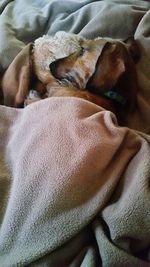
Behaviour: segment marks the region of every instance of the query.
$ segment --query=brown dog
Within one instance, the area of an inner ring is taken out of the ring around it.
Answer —
[[[56,79],[65,83],[69,82],[76,87],[71,89],[72,93],[67,89],[56,90],[53,94],[49,92],[49,96],[72,95],[82,97],[104,108],[114,112],[121,121],[127,111],[132,111],[135,106],[137,89],[138,88],[137,81],[135,65],[139,58],[139,50],[133,38],[129,38],[125,44],[119,41],[107,42],[104,47],[102,52],[97,61],[95,71],[89,80],[86,86],[86,91],[82,92],[74,88],[80,88],[82,90],[81,86],[83,78],[83,69],[84,71],[84,75],[89,72],[86,69],[86,57],[88,57],[88,47],[82,47],[80,53],[75,53],[65,58],[56,60],[50,64],[50,68],[51,72]]]
[[[39,98],[27,99],[26,103],[28,104],[40,98],[43,98],[53,96],[74,96],[84,98],[94,103],[114,112],[118,117],[125,111],[133,108],[135,104],[137,87],[137,82],[135,64],[139,55],[139,50],[134,40],[130,39],[125,43],[119,41],[106,38],[98,38],[94,40],[88,40],[81,38],[75,51],[66,57],[57,59],[51,62],[49,71],[38,58],[40,54],[40,52],[33,49],[33,45],[30,44],[19,53],[3,76],[2,83],[2,87],[4,99],[4,104],[11,106],[19,107],[23,105],[30,89],[34,89],[38,92]]]

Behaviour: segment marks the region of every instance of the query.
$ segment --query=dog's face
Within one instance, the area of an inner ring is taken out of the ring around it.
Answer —
[[[34,45],[30,44],[23,49],[16,57],[3,76],[1,85],[4,99],[4,104],[17,107],[23,105],[24,101],[28,94],[28,90],[31,88],[39,92],[40,96],[43,98],[46,92],[47,85],[51,86],[60,84],[78,88],[78,95],[81,91],[86,90],[86,96],[89,91],[94,94],[94,99],[96,94],[100,95],[104,92],[114,88],[128,99],[131,99],[131,103],[134,102],[137,86],[135,76],[135,65],[132,59],[136,60],[138,55],[138,50],[135,41],[131,39],[125,44],[119,41],[108,38],[99,38],[92,40],[88,40],[73,34],[62,32],[58,32],[52,37],[47,36],[39,38],[35,41]]]
[[[49,69],[49,64],[60,58],[66,57],[80,50],[80,43],[83,38],[82,38],[77,35],[60,31],[53,36],[46,36],[48,35],[39,38],[35,40],[33,50],[33,66],[35,73],[40,81],[44,84],[52,83],[54,80],[53,74],[52,76]]]
[[[50,69],[50,71],[55,78],[62,82],[68,82],[79,89],[84,90],[89,80],[94,73],[96,68],[97,61],[101,54],[103,49],[107,42],[105,39],[97,39],[95,40],[80,40],[80,45],[77,51],[66,57],[57,60],[53,62],[49,65]]]
[[[97,38],[99,39],[85,41],[81,42],[80,49],[76,52],[64,58],[59,59],[55,61],[50,64],[50,71],[56,79],[65,83],[69,82],[78,88],[82,90],[86,89],[94,93],[101,95],[111,90],[115,90],[115,92],[121,94],[128,102],[131,107],[136,97],[137,84],[136,83],[136,76],[135,65],[134,61],[137,61],[139,55],[138,48],[133,38],[124,43],[120,41],[109,39],[101,38]]]
[[[61,66],[64,67],[62,70],[62,80],[70,81],[74,85],[81,89],[85,89],[87,83],[90,77],[91,77],[95,70],[96,63],[99,57],[106,42],[104,38],[92,40],[88,40],[77,35],[63,32],[59,32],[53,37],[45,36],[36,40],[34,45],[33,56],[33,63],[35,72],[38,78],[42,83],[46,84],[54,82],[57,74],[56,72],[53,76],[53,71],[54,70],[50,71],[49,66],[51,63],[53,70],[57,61],[61,60],[61,65],[57,76],[61,76]],[[65,60],[63,64],[63,59]]]

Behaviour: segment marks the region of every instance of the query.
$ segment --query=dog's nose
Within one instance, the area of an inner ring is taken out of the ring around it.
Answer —
[[[55,61],[51,63],[50,62],[49,68],[52,74],[52,75],[56,76],[55,75],[57,71],[57,60]]]

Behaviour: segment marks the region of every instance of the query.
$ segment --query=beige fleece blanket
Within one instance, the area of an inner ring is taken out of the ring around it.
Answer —
[[[20,50],[27,44],[43,34],[54,34],[60,30],[74,32],[88,38],[102,37],[127,38],[133,34],[140,47],[141,58],[137,66],[139,89],[137,97],[137,109],[128,119],[128,128],[118,126],[114,115],[87,101],[74,98],[53,98],[41,101],[21,110],[0,106],[0,267],[16,267],[20,266],[39,267],[101,267],[150,267],[150,261],[150,139],[150,74],[149,70],[150,54],[150,34],[149,30],[150,12],[150,1],[130,0],[113,0],[95,1],[87,0],[79,1],[66,0],[62,1],[56,0],[31,1],[21,0],[16,1],[8,0],[1,0],[0,5],[0,66],[2,70],[6,69]],[[133,128],[141,132],[136,132]]]
[[[136,265],[145,263],[140,257],[140,253],[146,250],[145,262],[148,260],[150,239],[150,221],[149,174],[150,168],[149,164],[150,150],[147,136],[142,136],[125,127],[119,127],[113,114],[85,100],[74,98],[55,98],[40,101],[20,110],[0,106],[1,124],[1,149],[6,164],[11,174],[10,181],[5,181],[5,174],[1,179],[1,184],[4,188],[7,183],[11,188],[8,195],[4,195],[2,199],[7,198],[7,206],[3,205],[3,211],[1,215],[0,248],[0,266],[23,266],[49,254],[48,265],[36,265],[39,266],[60,266],[63,262],[65,267],[76,255],[79,261],[96,261],[102,258],[103,266],[113,266],[117,259],[118,266],[131,263]],[[63,245],[67,247],[65,252],[54,251]],[[92,221],[87,235],[84,228]],[[111,258],[107,256],[107,250],[111,250]],[[72,247],[66,243],[72,241]],[[97,266],[88,264],[82,266]],[[69,266],[81,266],[79,264]],[[28,266],[37,266],[32,264]],[[83,230],[82,234],[78,233]]]

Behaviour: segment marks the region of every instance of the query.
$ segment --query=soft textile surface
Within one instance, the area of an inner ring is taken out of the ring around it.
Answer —
[[[21,49],[27,44],[43,34],[54,34],[60,30],[74,32],[88,38],[102,36],[127,39],[128,36],[134,35],[140,47],[141,53],[141,58],[137,66],[139,85],[137,108],[132,116],[128,118],[128,128],[118,127],[114,115],[89,102],[74,98],[53,98],[41,101],[21,110],[0,106],[0,220],[1,224],[0,233],[0,266],[4,267],[25,266],[70,266],[95,267],[130,266],[137,267],[150,266],[150,183],[149,179],[150,168],[149,164],[150,156],[149,136],[150,130],[150,84],[149,61],[150,35],[149,28],[150,14],[149,10],[150,6],[149,1],[129,0],[116,0],[94,1],[88,0],[74,1],[18,0],[14,1],[2,0],[0,4],[0,59],[1,69],[5,70]],[[130,130],[132,128],[140,131]]]
[[[72,261],[75,254],[83,253],[76,261],[75,266],[79,266],[78,259],[82,262],[83,266],[96,266],[96,262],[102,257],[103,266],[120,266],[131,263],[131,267],[140,265],[143,261],[137,258],[135,254],[147,249],[145,259],[147,259],[150,240],[150,214],[149,209],[150,201],[148,180],[150,168],[149,164],[150,150],[147,141],[128,128],[118,127],[114,115],[87,101],[74,98],[51,98],[33,104],[22,110],[0,107],[1,121],[1,151],[4,147],[4,157],[8,167],[11,171],[11,188],[8,202],[4,217],[1,216],[2,223],[0,235],[0,266],[17,266],[17,264],[27,264],[41,257],[47,253],[49,254],[49,266],[59,266],[62,262],[66,263]],[[50,254],[54,250],[64,244],[81,231],[96,215],[91,225],[90,234],[94,238],[93,242],[98,245],[96,249],[91,240],[86,240],[91,237],[83,231],[77,243],[76,238],[72,240],[72,246],[66,244],[66,252],[59,258],[60,251]],[[5,176],[0,182],[5,184]]]

